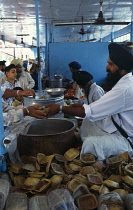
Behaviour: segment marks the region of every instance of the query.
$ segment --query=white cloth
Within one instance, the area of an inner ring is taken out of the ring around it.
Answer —
[[[76,82],[73,82],[73,89],[75,89],[76,90],[75,95],[76,98],[81,99],[82,99],[83,96],[84,98],[84,94],[82,90]]]
[[[82,147],[81,154],[87,153],[91,153],[97,157],[99,158],[97,159],[102,161],[106,159],[111,156],[116,156],[123,153],[128,151],[129,154],[132,158],[133,154],[133,150],[128,142],[123,136],[115,134],[110,134],[105,132],[101,130],[100,125],[101,121],[102,120],[95,122],[89,122],[88,120],[87,124],[89,129],[89,135],[86,137],[82,137],[83,144]]]
[[[89,105],[84,104],[85,111],[86,115],[85,119],[87,123],[86,124],[86,132],[80,134],[83,141],[83,145],[81,153],[86,153],[90,152],[97,156],[99,159],[103,160],[111,155],[117,155],[127,150],[132,156],[132,149],[126,139],[122,137],[120,133],[118,132],[111,119],[111,116],[113,116],[114,120],[124,129],[129,136],[133,139],[133,96],[132,98],[133,92],[133,78],[132,73],[128,73],[120,79],[117,83],[112,89],[112,90],[108,92],[98,100],[93,103]]]
[[[10,126],[8,128],[6,132],[5,133],[5,138],[3,139],[3,143],[9,155],[10,159],[14,164],[17,163],[21,162],[18,151],[17,150],[17,138],[21,132],[21,135],[24,131],[26,134],[28,130],[31,123],[31,122],[35,120],[35,118],[28,116],[26,116],[23,120],[16,123],[14,123]]]
[[[22,108],[18,109],[17,107],[8,106],[6,103],[6,102],[3,101],[3,98],[2,100],[3,116],[4,122],[4,126],[8,126],[12,123],[16,122],[22,119],[23,117],[23,110]]]
[[[32,89],[34,87],[35,83],[35,82],[31,76],[30,73],[26,72],[27,71],[22,71],[22,73],[20,77],[17,81],[20,85],[22,89],[23,87],[23,90]],[[6,81],[6,77],[5,75],[2,79],[2,84]]]
[[[0,87],[2,84],[2,79],[5,75],[0,69]]]
[[[104,92],[103,88],[99,86],[95,83],[94,83],[90,86],[89,91],[89,95],[87,97],[85,101],[85,104],[88,104],[89,101],[89,104],[94,102],[101,98],[104,94]]]

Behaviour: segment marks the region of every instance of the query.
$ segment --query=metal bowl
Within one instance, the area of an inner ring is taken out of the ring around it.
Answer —
[[[63,95],[65,90],[67,89],[64,88],[48,88],[44,90],[51,96],[56,96]]]

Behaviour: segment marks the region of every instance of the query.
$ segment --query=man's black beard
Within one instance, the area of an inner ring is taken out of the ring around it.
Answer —
[[[16,79],[19,79],[21,77],[22,71],[17,71],[17,74]]]
[[[86,86],[85,86],[82,88],[84,93],[86,97],[88,97],[90,89],[90,87]]]
[[[116,72],[112,73],[109,69],[105,70],[108,72],[106,79],[106,83],[110,91],[112,88],[113,86],[114,88],[114,86],[121,78],[122,77],[120,73],[120,69],[119,68]]]
[[[6,70],[2,68],[1,70],[4,74],[5,71]]]

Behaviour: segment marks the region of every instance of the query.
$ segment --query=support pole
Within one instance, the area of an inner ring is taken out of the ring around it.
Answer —
[[[36,26],[37,40],[37,51],[38,65],[38,90],[41,91],[42,91],[42,87],[41,74],[41,70],[40,55],[40,44],[39,29],[39,3],[38,5],[39,0],[35,0],[36,15]]]
[[[14,60],[16,57],[16,50],[17,44],[18,46],[18,41],[16,40],[15,39],[14,43],[16,46],[15,48],[14,46]]]
[[[115,41],[114,40],[114,26],[112,26],[111,38],[111,42]]]
[[[5,35],[1,35],[1,38],[5,46]]]
[[[1,87],[0,90],[0,171],[5,172],[6,170],[6,165],[5,156],[6,150],[3,143],[3,140],[5,136],[4,135],[4,130],[3,115],[2,102]]]
[[[133,22],[131,22],[131,36],[130,41],[133,42]]]
[[[48,47],[49,41],[49,35],[48,30],[49,32],[49,27],[47,26],[49,26],[46,22],[45,26],[45,30],[46,42],[46,72],[48,76],[50,76],[49,67],[49,51]]]

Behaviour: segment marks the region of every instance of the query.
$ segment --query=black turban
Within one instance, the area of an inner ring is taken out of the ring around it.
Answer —
[[[4,66],[6,61],[2,60],[4,61],[0,61],[0,65]]]
[[[109,44],[108,48],[109,52],[109,56],[113,63],[117,65],[120,68],[127,71],[127,72],[131,72],[129,71],[133,70],[133,54],[132,56],[131,52],[128,51],[130,50],[125,48],[125,47],[115,43],[110,43],[112,44]]]
[[[93,78],[93,76],[89,73],[85,71],[78,71],[72,74],[73,81],[74,80],[78,85],[82,86],[86,86],[88,82],[92,80]]]

